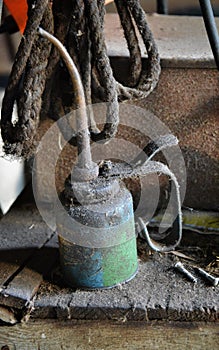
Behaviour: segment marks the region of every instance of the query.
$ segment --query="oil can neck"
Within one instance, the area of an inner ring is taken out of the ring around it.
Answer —
[[[92,181],[88,182],[72,182],[70,177],[68,177],[65,183],[64,195],[67,200],[82,205],[86,204],[99,203],[108,200],[118,194],[120,187],[120,182],[116,179],[112,179],[98,178]]]

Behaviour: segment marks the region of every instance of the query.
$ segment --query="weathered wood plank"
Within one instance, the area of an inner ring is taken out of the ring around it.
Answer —
[[[57,249],[53,249],[44,247],[37,251],[33,255],[31,259],[23,269],[19,272],[2,292],[0,295],[0,303],[9,306],[13,306],[17,308],[21,308],[25,306],[33,297],[36,293],[46,274],[48,274],[52,267],[55,263],[57,259],[58,255]]]
[[[54,264],[57,259],[58,254],[57,247],[57,237],[51,238],[53,233],[42,220],[36,207],[32,201],[28,204],[17,205],[0,221],[0,285],[1,289],[0,296],[0,304],[12,307],[21,308],[34,296],[44,278]]]
[[[32,321],[27,324],[17,325],[12,328],[4,327],[0,327],[0,347],[7,345],[9,349],[30,350],[53,350],[64,349],[79,350],[90,349],[101,350],[105,349],[148,350],[158,349],[167,350],[174,348],[174,350],[199,350],[203,349],[208,350],[217,349],[219,345],[218,324],[212,323],[168,323],[158,322],[154,323],[136,322],[126,323],[83,321],[71,322],[73,321],[60,322],[47,320],[34,322]]]
[[[47,226],[41,217],[35,205],[32,202],[31,206],[27,207],[23,206],[18,209],[17,207],[13,208],[8,214],[1,219],[0,224],[0,257],[1,255],[1,251],[7,250],[18,249],[39,248],[51,237],[52,233],[51,229]]]
[[[185,284],[184,281],[178,281],[177,284],[177,288],[175,288],[175,294],[173,289],[170,294],[170,298],[168,306],[168,316],[171,320],[176,321],[187,321],[188,319],[198,321],[206,320],[212,321],[219,320],[219,288],[213,288],[200,281],[200,283],[196,286],[188,288],[185,288]]]
[[[25,262],[26,261],[30,258],[33,253],[34,249],[27,249],[29,250],[23,249],[15,249],[13,250],[3,250],[5,251],[0,250],[0,290],[2,289],[7,282]]]
[[[37,293],[37,297],[34,301],[34,309],[31,314],[31,318],[38,318],[43,319],[47,318],[62,319],[70,319],[71,317],[69,305],[72,299],[74,291],[71,289],[64,286],[61,281],[57,281],[52,284],[45,280],[41,285]]]
[[[32,315],[35,318],[58,317],[67,319],[96,320],[136,320],[136,321],[165,319],[170,320],[176,320],[193,321],[197,320],[212,321],[219,319],[219,286],[215,287],[209,287],[200,278],[196,286],[184,278],[173,269],[174,262],[170,256],[160,256],[157,253],[146,262],[140,263],[138,275],[128,283],[112,289],[104,290],[86,291],[80,290],[72,291],[63,287],[62,281],[59,285],[42,284],[34,304],[34,309]]]
[[[9,310],[11,309],[0,305],[0,320],[5,323],[10,324],[12,325],[17,323],[18,322],[17,319],[14,314],[13,311]]]
[[[2,288],[9,278],[14,275],[18,269],[26,263],[31,257],[35,249],[37,249],[44,245],[52,234],[52,232],[43,221],[38,212],[38,211],[32,201],[31,204],[16,206],[5,216],[0,220],[0,288]]]
[[[155,254],[149,257],[140,255],[139,271],[136,277],[127,284],[108,290],[87,291],[75,290],[66,287],[58,269],[50,282],[44,279],[46,269],[50,270],[58,255],[57,237],[47,241],[49,232],[39,215],[33,207],[22,207],[21,211],[12,210],[10,215],[16,226],[15,242],[13,241],[14,231],[9,230],[6,224],[3,232],[5,239],[0,243],[5,255],[4,262],[7,262],[7,251],[19,261],[19,251],[31,251],[31,255],[15,274],[3,285],[4,289],[0,294],[0,303],[7,308],[17,309],[30,313],[30,308],[24,308],[31,300],[32,304],[31,314],[32,318],[48,318],[94,320],[134,321],[156,320],[160,319],[193,321],[197,320],[214,321],[218,319],[219,297],[219,287],[209,287],[200,279],[195,287],[172,268],[177,257]],[[34,226],[27,230],[27,223]],[[12,223],[6,217],[3,222]],[[31,220],[30,208],[34,214]],[[10,251],[10,241],[12,247]]]

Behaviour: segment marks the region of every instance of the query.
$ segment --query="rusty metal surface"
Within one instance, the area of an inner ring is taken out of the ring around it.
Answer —
[[[158,87],[154,93],[146,99],[134,103],[137,105],[150,110],[165,123],[178,138],[185,159],[187,171],[187,190],[184,205],[195,208],[218,210],[219,186],[219,149],[218,145],[219,133],[219,120],[218,116],[219,108],[219,76],[217,70],[185,69],[165,69],[162,73],[160,82]]]

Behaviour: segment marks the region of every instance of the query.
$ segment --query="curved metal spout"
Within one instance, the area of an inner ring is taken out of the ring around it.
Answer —
[[[77,128],[77,136],[78,158],[77,168],[75,176],[75,180],[86,181],[95,179],[98,175],[99,169],[96,163],[92,162],[91,152],[90,145],[90,134],[89,132],[85,98],[84,91],[80,76],[78,71],[71,57],[61,42],[51,34],[39,27],[39,34],[50,41],[58,50],[66,65],[68,69],[72,82],[74,90],[76,104],[78,109],[76,122]],[[80,179],[77,178],[79,175]]]

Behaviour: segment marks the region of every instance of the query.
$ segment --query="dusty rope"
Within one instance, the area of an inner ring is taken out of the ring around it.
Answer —
[[[115,135],[119,121],[118,108],[118,101],[117,96],[116,85],[112,70],[110,64],[109,58],[107,55],[106,48],[103,31],[100,17],[101,18],[97,2],[97,0],[89,1],[90,0],[85,0],[85,9],[88,20],[90,30],[91,44],[91,48],[93,56],[95,66],[98,72],[101,85],[104,89],[105,93],[105,102],[108,102],[106,123],[102,132],[98,135],[98,139],[109,138],[113,137]]]
[[[130,86],[126,87],[116,81],[113,74],[106,48],[104,34],[104,19],[105,11],[104,0],[80,0],[64,1],[53,0],[52,11],[48,6],[48,0],[29,0],[29,11],[26,29],[17,53],[3,102],[2,113],[2,135],[6,152],[27,157],[32,150],[32,146],[40,118],[40,114],[44,116],[48,115],[56,120],[75,108],[74,95],[68,74],[57,51],[53,48],[50,55],[50,44],[36,35],[39,25],[52,34],[54,20],[54,34],[67,47],[79,70],[85,91],[86,103],[91,106],[93,101],[101,100],[108,103],[106,122],[100,133],[96,126],[91,107],[90,113],[91,136],[93,140],[99,140],[111,138],[115,135],[119,121],[119,113],[118,100],[123,100],[146,97],[155,87],[158,81],[160,72],[160,65],[158,51],[151,32],[148,26],[145,13],[141,7],[138,0],[119,0],[115,1],[130,53]],[[134,22],[144,42],[148,55],[148,71],[142,69],[139,47]],[[18,107],[19,115],[18,120],[14,125],[11,120],[14,103],[17,98],[19,100]],[[73,144],[77,138],[72,137]],[[21,84],[22,90],[18,92]]]
[[[94,132],[98,131],[95,122],[92,109],[92,103],[91,80],[92,73],[91,72],[92,68],[91,63],[91,50],[90,35],[88,26],[87,19],[84,12],[84,4],[83,0],[74,0],[74,9],[70,27],[68,35],[68,45],[70,54],[75,61],[79,70],[84,88],[85,95],[86,101],[88,107],[88,111],[89,123],[92,131]]]
[[[36,34],[36,30],[41,22],[48,30],[52,31],[52,16],[50,16],[50,10],[48,6],[48,1],[37,1],[33,12],[31,10],[33,6],[29,6],[29,19],[17,53],[3,101],[1,118],[2,124],[2,136],[5,146],[6,153],[15,154],[19,156],[27,156],[32,146],[34,136],[39,120],[39,115],[41,104],[41,96],[43,91],[45,80],[45,70],[50,50],[50,44]],[[18,96],[19,85],[22,77],[23,74],[23,89],[19,96],[18,111],[18,120],[14,126],[12,122],[12,114],[15,100]],[[27,67],[26,72],[24,67]]]
[[[53,46],[50,54],[49,59],[48,65],[46,70],[47,72],[47,77],[45,89],[42,100],[43,102],[41,113],[41,117],[45,118],[49,117],[56,120],[62,115],[63,111],[62,101],[60,95],[60,91],[56,83],[60,78],[60,55],[57,49]],[[68,0],[64,0],[60,1],[53,1],[52,12],[53,12],[54,30],[54,34],[59,40],[63,45],[65,42],[66,36],[69,30],[71,19],[70,13],[72,13],[72,2]]]
[[[141,55],[140,49],[138,43],[138,41],[135,30],[132,20],[130,12],[128,8],[126,8],[124,0],[115,0],[115,2],[120,19],[121,23],[127,43],[130,54],[130,69],[129,82],[128,82],[131,87],[136,86],[139,81],[140,76],[142,68]]]
[[[147,52],[148,56],[148,60],[149,66],[147,71],[142,70],[141,77],[136,89],[132,88],[125,87],[118,83],[118,88],[119,98],[122,100],[126,99],[141,98],[145,97],[151,93],[157,85],[159,78],[161,69],[160,66],[160,60],[158,50],[151,31],[147,23],[146,16],[138,1],[134,0],[126,0],[126,3],[134,19],[140,33],[144,42]]]

